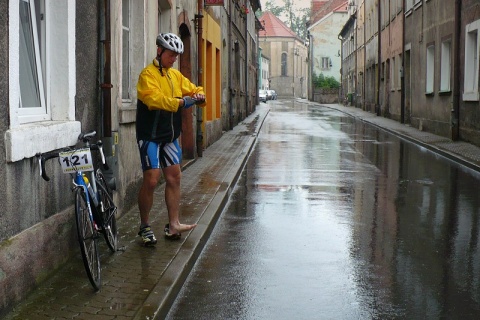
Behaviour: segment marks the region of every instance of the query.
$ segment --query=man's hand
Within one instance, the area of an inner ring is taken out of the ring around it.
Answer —
[[[183,97],[184,105],[184,109],[187,109],[194,105],[196,102],[197,101],[193,98],[189,96],[185,96],[187,97]]]
[[[203,95],[199,95],[197,94],[192,97],[188,96],[183,97],[184,105],[183,104],[184,109],[187,109],[191,107],[192,105],[197,104],[197,105],[202,104],[205,102],[205,96]]]

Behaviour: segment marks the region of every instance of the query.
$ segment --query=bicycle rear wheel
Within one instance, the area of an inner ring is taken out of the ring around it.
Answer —
[[[85,189],[80,187],[75,190],[75,208],[77,228],[77,233],[84,265],[87,275],[93,287],[97,291],[101,288],[101,284],[100,258],[97,244],[98,234],[93,223],[87,206]]]
[[[102,205],[101,205],[99,209],[99,214],[103,216],[101,217],[103,233],[107,244],[111,251],[115,252],[117,248],[118,236],[117,238],[118,230],[117,232],[116,216],[117,208],[113,201],[112,192],[107,183],[105,178],[103,174],[100,170],[97,170],[96,175],[97,188]]]

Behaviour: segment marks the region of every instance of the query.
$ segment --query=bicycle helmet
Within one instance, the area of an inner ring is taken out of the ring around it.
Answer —
[[[156,41],[156,45],[161,47],[175,52],[181,55],[184,51],[184,46],[182,40],[176,35],[172,33],[160,33],[157,37]]]

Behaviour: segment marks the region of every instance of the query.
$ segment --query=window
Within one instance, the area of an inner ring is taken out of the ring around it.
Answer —
[[[390,65],[390,90],[393,91],[394,91],[396,87],[396,82],[395,84],[396,78],[396,71],[395,73],[396,67],[396,61],[395,57],[392,57]]]
[[[426,58],[426,86],[425,91],[426,89],[426,94],[432,94],[434,91],[434,73],[435,51],[435,45],[431,45],[427,47]]]
[[[10,126],[5,135],[6,160],[12,162],[32,157],[38,152],[45,152],[75,144],[81,127],[79,122],[75,121],[75,93],[76,89],[75,40],[75,1],[13,0],[9,2],[9,104]]]
[[[322,57],[322,64],[321,68],[324,69],[329,69],[330,67],[331,61],[330,63],[330,58],[326,57]]]
[[[30,116],[31,119],[43,120],[47,119],[47,112],[45,100],[44,80],[45,76],[45,21],[43,18],[45,10],[44,1],[25,1],[23,0],[19,2],[19,68],[20,92],[19,113],[23,116]]]
[[[440,85],[440,91],[446,92],[450,91],[451,66],[451,41],[449,40],[447,41],[442,42],[441,54]]]
[[[131,10],[131,0],[123,0],[122,3],[122,99],[127,100],[131,98],[130,94],[131,86],[130,56],[129,47],[130,49],[131,20],[130,16]]]
[[[406,0],[405,3],[405,11],[407,12],[413,8],[413,1],[415,0]]]
[[[401,90],[401,85],[402,81],[401,81],[403,69],[402,64],[402,55],[400,54],[397,59],[396,70],[396,76],[397,90]]]
[[[282,53],[281,58],[281,76],[287,76],[287,55],[286,53]]]
[[[465,31],[466,35],[465,44],[465,56],[464,89],[463,100],[468,101],[478,101],[479,99],[478,85],[479,85],[478,77],[479,69],[479,55],[478,48],[479,40],[478,40],[480,25],[480,20],[479,20],[467,25]]]

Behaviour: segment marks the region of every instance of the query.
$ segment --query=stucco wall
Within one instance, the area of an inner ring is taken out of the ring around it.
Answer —
[[[339,82],[341,78],[340,72],[341,66],[341,56],[339,53],[341,49],[341,42],[338,38],[338,35],[348,19],[348,16],[346,12],[334,13],[327,16],[316,24],[309,30],[312,37],[313,53],[312,62],[312,71],[318,76],[321,72],[326,76],[334,77]],[[327,57],[331,59],[331,67],[327,68],[322,68],[322,58]]]

